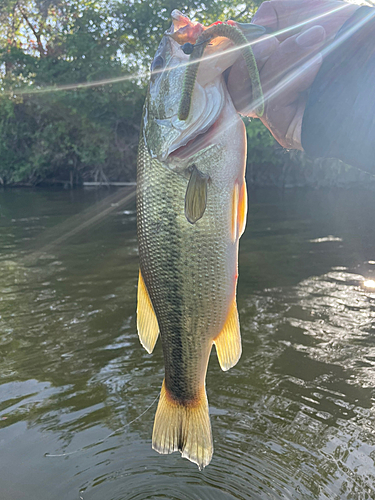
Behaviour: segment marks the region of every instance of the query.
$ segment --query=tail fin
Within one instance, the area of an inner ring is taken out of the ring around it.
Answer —
[[[169,397],[164,381],[163,383],[158,406],[155,418],[152,439],[152,445],[153,449],[162,454],[167,454],[179,450],[184,458],[186,458],[198,465],[200,470],[209,464],[211,460],[213,452],[212,438],[208,407],[208,403],[205,391],[202,391],[202,397],[196,404],[187,406],[181,404]]]

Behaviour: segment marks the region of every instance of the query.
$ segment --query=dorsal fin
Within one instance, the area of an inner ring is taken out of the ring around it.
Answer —
[[[140,270],[139,272],[137,306],[137,328],[140,341],[143,347],[150,353],[152,352],[157,340],[159,332],[159,328],[157,319],[145,284]]]

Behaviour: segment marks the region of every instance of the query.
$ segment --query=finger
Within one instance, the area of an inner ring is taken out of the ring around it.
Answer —
[[[250,104],[252,99],[251,84],[247,67],[243,58],[241,56],[232,67],[229,73],[227,81],[227,87],[236,109],[244,115]],[[258,70],[260,71],[266,61],[277,48],[279,44],[276,38],[272,37],[267,37],[267,38],[253,45],[252,48],[257,62]]]
[[[301,143],[301,132],[302,120],[306,104],[306,96],[300,93],[300,98],[291,105],[272,114],[272,121],[267,121],[263,116],[262,120],[265,125],[271,132],[274,137],[279,143],[283,147],[287,149],[298,149],[303,150]]]
[[[273,10],[273,15],[277,20],[277,27],[273,28],[278,32],[277,36],[280,41],[286,40],[285,39],[318,24],[325,28],[327,35],[333,35],[352,14],[358,7],[358,5],[349,4],[345,2],[334,0],[329,1],[325,0],[270,0],[270,5],[267,9],[267,16]],[[261,10],[260,8],[252,21],[262,25],[262,20],[257,19],[257,15]]]
[[[322,57],[318,52],[323,47],[325,40],[325,30],[320,26],[316,26],[300,34],[289,38],[280,44],[278,50],[271,55],[264,65],[261,75],[261,80],[266,101],[273,101],[270,105],[273,109],[280,108],[290,105],[298,97],[298,93],[302,92],[310,87],[322,63]]]
[[[257,11],[252,20],[253,23],[266,27],[270,28],[276,31],[278,28],[278,17],[272,2],[268,1],[264,1],[260,7]]]
[[[279,44],[277,38],[270,35],[264,36],[266,37],[261,38],[251,45],[257,64],[259,72],[261,70],[265,62],[276,49],[278,48]]]

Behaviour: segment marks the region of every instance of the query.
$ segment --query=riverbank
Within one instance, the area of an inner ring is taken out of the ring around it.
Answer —
[[[311,160],[298,152],[283,152],[282,162],[278,163],[264,164],[259,166],[248,165],[246,175],[248,189],[270,188],[287,189],[301,188],[306,189],[354,189],[375,190],[375,175],[365,172],[336,160]],[[46,188],[51,187],[67,189],[97,187],[109,188],[120,187],[131,187],[136,185],[136,181],[121,181],[108,179],[99,181],[85,181],[67,178],[69,179],[44,179],[37,183],[15,182],[8,184],[0,184],[1,188]]]

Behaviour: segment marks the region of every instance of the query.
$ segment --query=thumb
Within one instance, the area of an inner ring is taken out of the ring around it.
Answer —
[[[299,34],[292,36],[280,44],[278,50],[271,55],[264,66],[261,77],[266,100],[273,100],[273,106],[280,107],[288,106],[298,98],[298,94],[308,89],[314,80],[316,75],[320,68],[322,61],[322,55],[317,53],[322,49],[325,42],[326,36],[325,29],[321,26],[315,26]]]

